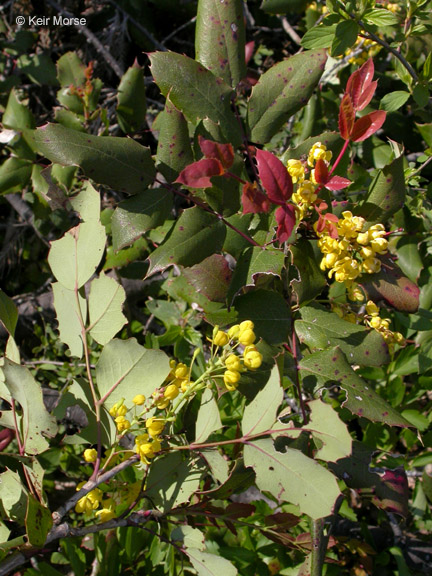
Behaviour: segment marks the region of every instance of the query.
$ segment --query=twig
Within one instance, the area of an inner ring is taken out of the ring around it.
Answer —
[[[284,16],[280,18],[284,31],[288,34],[293,41],[295,43],[300,46],[301,44],[301,39],[300,37],[288,21],[286,17]]]
[[[121,79],[124,73],[124,71],[120,65],[115,59],[109,51],[91,31],[85,26],[78,24],[74,24],[79,33],[85,36],[87,39],[103,57],[112,69],[118,78]],[[47,0],[47,3],[59,13],[69,18],[74,18],[74,15],[60,6],[53,0]]]
[[[324,549],[324,519],[322,518],[311,520],[311,537],[312,541],[311,556],[311,567],[310,576],[322,576],[322,570],[325,550]]]

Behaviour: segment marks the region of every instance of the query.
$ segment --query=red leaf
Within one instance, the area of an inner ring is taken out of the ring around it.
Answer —
[[[334,176],[323,185],[329,190],[334,191],[341,190],[349,186],[352,182],[349,180],[345,178],[338,176]]]
[[[384,123],[386,118],[386,112],[381,110],[377,110],[379,111],[374,111],[358,119],[355,123],[352,131],[350,136],[350,140],[354,142],[359,142],[363,141],[379,130]]]
[[[268,151],[256,150],[256,157],[259,176],[263,186],[270,200],[274,203],[280,205],[284,205],[287,200],[291,197],[293,190],[292,179],[283,163],[278,158]]]
[[[245,44],[245,61],[246,65],[247,65],[253,55],[255,44],[254,40],[249,42]]]
[[[325,185],[328,179],[328,170],[327,165],[324,160],[320,159],[317,159],[316,161],[314,174],[315,180],[318,184],[323,184]]]
[[[277,238],[280,243],[284,242],[288,240],[291,235],[296,223],[295,209],[293,205],[282,205],[277,209],[275,214],[276,220],[278,224],[277,233]]]
[[[213,176],[223,175],[224,169],[220,161],[216,159],[210,158],[208,159],[202,159],[186,167],[179,175],[175,182],[179,183],[191,188],[206,188],[213,187],[210,178]]]
[[[349,77],[346,88],[345,93],[350,95],[353,106],[355,110],[360,110],[359,106],[362,106],[361,100],[363,93],[368,89],[372,82],[374,73],[374,66],[373,61],[371,58]],[[367,105],[364,103],[363,107]]]
[[[243,214],[252,213],[257,213],[268,212],[270,209],[270,203],[268,198],[261,192],[257,189],[256,185],[246,182],[243,187],[242,194]]]
[[[342,100],[340,105],[339,116],[339,129],[341,137],[345,140],[349,140],[354,124],[355,114],[350,94],[345,94]]]
[[[374,81],[365,89],[361,96],[357,107],[356,110],[359,111],[363,110],[370,102],[376,90],[377,85],[377,81]]]
[[[202,136],[199,136],[199,144],[202,152],[205,157],[209,159],[215,159],[219,160],[225,169],[229,169],[232,165],[234,160],[234,152],[232,144],[222,144],[209,140],[204,139]]]

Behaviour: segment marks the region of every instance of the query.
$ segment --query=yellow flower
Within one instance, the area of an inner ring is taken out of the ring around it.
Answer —
[[[235,390],[239,381],[241,376],[240,373],[234,370],[226,370],[224,373],[223,378],[226,388],[231,391]]]
[[[131,424],[129,420],[128,420],[123,416],[119,416],[115,418],[115,422],[117,427],[117,432],[121,433],[127,430],[131,427]]]
[[[165,389],[164,393],[164,397],[172,401],[174,399],[179,395],[179,389],[175,383],[168,385]]]
[[[234,354],[230,354],[227,358],[226,357],[225,364],[228,370],[237,371],[239,372],[241,369],[241,362],[239,357]]]
[[[106,522],[114,518],[115,514],[113,510],[114,505],[111,498],[109,498],[102,502],[102,509],[95,512],[95,514],[102,523]]]
[[[91,463],[96,461],[97,457],[97,450],[95,449],[86,449],[83,454],[84,459],[87,463]]]
[[[321,159],[328,163],[331,159],[332,155],[332,151],[328,151],[325,145],[321,144],[321,142],[316,142],[310,149],[308,157],[307,162],[310,167],[313,167],[316,160]]]
[[[156,453],[160,451],[161,447],[160,441],[155,437],[152,442],[148,442],[149,438],[147,434],[143,434],[136,437],[135,441],[136,445],[136,451],[140,456],[140,458],[144,463],[149,464],[150,462],[149,460],[154,457]]]
[[[241,322],[239,326],[239,331],[241,332],[247,330],[254,330],[254,323],[250,320],[246,320],[242,322]]]
[[[224,346],[228,343],[229,339],[229,338],[228,334],[222,331],[218,330],[216,334],[213,339],[213,341],[214,345],[219,346]]]
[[[240,325],[238,324],[234,325],[228,330],[228,335],[230,339],[233,339],[237,337],[240,330]]]
[[[240,332],[238,337],[238,341],[243,345],[249,345],[254,343],[256,339],[256,336],[252,329],[247,329]]]
[[[248,346],[244,352],[244,362],[245,366],[249,369],[254,370],[260,367],[262,363],[262,356],[254,346]]]
[[[165,421],[161,419],[158,419],[154,417],[152,417],[146,420],[146,427],[151,437],[154,438],[160,435],[163,430],[165,425]]]
[[[369,321],[369,325],[376,330],[378,330],[381,326],[381,318],[378,316],[373,316]]]
[[[294,183],[303,181],[305,176],[305,168],[303,164],[300,160],[289,159],[287,163],[287,170],[291,177],[293,182]]]
[[[126,406],[123,404],[124,400],[123,399],[114,404],[114,405],[109,411],[110,415],[114,418],[118,417],[119,416],[125,416],[128,410]]]
[[[366,305],[366,311],[368,315],[373,316],[378,316],[379,314],[379,309],[377,305],[371,300],[369,300]]]
[[[381,269],[381,261],[376,258],[368,258],[362,262],[362,271],[371,274],[379,272]]]
[[[135,405],[140,406],[144,404],[145,402],[145,396],[141,394],[139,394],[135,396],[132,401]]]
[[[87,514],[98,508],[103,496],[102,490],[96,488],[91,491],[82,498],[77,501],[75,508],[76,513],[85,513]],[[76,491],[79,491],[87,482],[82,482],[77,485]]]
[[[174,374],[177,379],[183,379],[188,377],[189,370],[187,366],[183,363],[179,363],[175,369]]]

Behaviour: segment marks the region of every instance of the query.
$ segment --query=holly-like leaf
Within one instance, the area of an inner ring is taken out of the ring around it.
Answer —
[[[141,191],[151,184],[155,176],[155,169],[150,150],[131,139],[118,137],[111,137],[95,136],[79,132],[57,124],[48,124],[34,131],[34,139],[37,151],[53,162],[66,166],[79,166],[88,177],[98,183],[107,185],[122,192],[133,194]]]
[[[297,297],[298,304],[302,305],[312,300],[321,293],[326,285],[326,280],[324,274],[320,269],[310,240],[301,237],[296,243],[290,245],[289,249],[292,255],[293,265],[298,269],[298,278],[294,278],[291,282],[293,290]]]
[[[250,131],[250,139],[254,142],[262,144],[269,142],[274,135],[280,130],[287,120],[307,103],[323,72],[327,56],[324,50],[315,50],[301,53],[275,65],[262,75],[258,83],[254,86],[248,104],[248,115],[247,120]]]
[[[99,277],[94,279],[91,283],[88,301],[89,309],[89,326],[87,330],[95,341],[102,345],[107,344],[128,321],[122,312],[122,306],[126,297],[123,287],[113,278],[106,276],[102,273]]]
[[[310,402],[308,405],[311,411],[308,424],[303,428],[311,431],[314,439],[320,446],[315,456],[318,459],[330,462],[349,456],[352,450],[352,440],[346,424],[340,419],[336,411],[329,405],[318,399]]]
[[[32,171],[32,163],[31,161],[13,156],[9,156],[0,166],[0,194],[16,192],[23,190],[27,185],[31,177]]]
[[[244,452],[245,465],[253,468],[256,474],[256,483],[259,489],[270,492],[279,502],[288,502],[298,505],[301,511],[314,519],[324,517],[332,514],[335,503],[340,494],[336,479],[331,473],[316,462],[299,451],[287,447],[284,452],[278,452],[274,447],[272,439],[266,438],[249,442],[245,445]]]
[[[20,429],[21,441],[26,454],[35,455],[43,452],[49,448],[49,442],[47,438],[53,438],[57,431],[57,426],[55,418],[48,413],[43,402],[42,391],[40,384],[36,382],[28,369],[18,365],[5,358],[4,363],[0,371],[4,373],[5,384],[10,393],[11,397],[20,404],[22,411],[22,415],[20,421]]]
[[[130,406],[132,398],[139,393],[148,398],[163,382],[170,372],[169,360],[165,353],[160,350],[155,350],[144,348],[133,338],[126,340],[113,339],[104,347],[96,367],[96,380],[100,395],[105,400],[105,404],[110,407],[120,400],[125,398],[125,403]]]
[[[232,272],[228,263],[224,256],[217,254],[213,254],[201,262],[189,268],[183,269],[183,275],[186,279],[188,283],[192,285],[195,289],[198,292],[214,302],[224,302],[226,298],[228,289],[232,276]]]
[[[187,119],[194,123],[206,118],[219,125],[226,140],[236,146],[241,144],[241,135],[238,123],[231,109],[231,102],[232,88],[198,62],[186,56],[172,52],[154,52],[149,55],[151,62],[151,71],[155,81],[164,96],[169,97],[174,106],[184,114]]]
[[[34,496],[29,495],[28,498],[25,522],[27,534],[30,544],[39,548],[42,548],[45,543],[48,534],[53,524],[53,522],[50,510],[42,505]]]
[[[117,251],[130,245],[146,232],[163,224],[170,214],[173,205],[172,192],[160,188],[155,189],[148,189],[118,204],[115,210],[111,220],[113,244],[114,250]]]
[[[12,336],[14,335],[17,322],[18,318],[18,310],[15,304],[11,298],[9,298],[0,288],[0,322],[4,327],[8,333]]]
[[[339,129],[341,137],[345,140],[349,139],[353,129],[354,124],[355,114],[353,106],[351,97],[349,94],[345,94],[341,102],[339,112]]]
[[[201,402],[196,421],[196,426],[195,443],[199,444],[205,442],[212,432],[214,432],[222,428],[222,423],[220,418],[219,411],[217,404],[210,389],[206,387],[201,398]]]
[[[211,177],[224,174],[224,168],[220,161],[214,158],[204,158],[189,165],[181,172],[175,182],[191,188],[209,188],[212,186]]]
[[[213,216],[198,207],[194,207],[184,211],[168,238],[149,256],[150,266],[147,276],[153,274],[175,264],[186,266],[191,266],[200,262],[221,249],[225,238],[226,230],[225,226]]]
[[[242,0],[232,0],[228,2],[220,2],[220,0],[208,0],[198,3],[195,40],[196,52],[196,60],[201,63],[216,76],[222,78],[226,84],[235,88],[246,75],[245,54],[245,29]]]
[[[143,69],[135,60],[134,64],[130,67],[122,77],[118,89],[117,119],[120,127],[123,132],[128,133],[141,130],[146,124],[146,94]]]
[[[383,299],[389,304],[398,310],[404,312],[413,313],[417,311],[419,306],[419,302],[420,290],[418,286],[402,274],[396,263],[389,256],[383,256],[381,259],[383,263],[380,272],[376,274],[363,276],[360,283],[366,290],[370,299],[376,301]]]
[[[245,407],[242,420],[242,433],[244,437],[256,435],[271,430],[276,421],[277,411],[283,399],[283,390],[280,383],[280,376],[278,367],[274,366],[269,380],[263,389],[259,391],[253,400]]]
[[[157,169],[161,172],[168,181],[172,182],[186,166],[193,162],[193,155],[189,135],[188,124],[182,112],[175,107],[168,96],[166,99],[164,111],[158,116],[152,128],[156,129],[156,124],[159,131],[158,144],[156,158]]]
[[[87,314],[87,302],[84,296],[79,292],[76,294],[74,290],[65,287],[60,282],[52,283],[54,302],[61,341],[69,347],[71,355],[82,359],[83,351],[83,325],[85,325]]]
[[[342,351],[338,347],[320,352],[316,352],[302,359],[300,365],[303,379],[309,378],[313,383],[332,389],[336,384],[346,392],[346,398],[342,404],[352,413],[376,422],[380,422],[395,426],[407,427],[411,425],[405,419],[368,385],[359,377],[351,367]]]
[[[295,227],[296,221],[296,214],[294,206],[290,204],[290,205],[279,206],[275,214],[276,220],[278,225],[276,234],[278,241],[282,243],[287,241],[290,237]]]
[[[359,142],[363,141],[379,130],[386,120],[386,112],[383,110],[376,110],[356,120],[350,134],[350,140],[354,142]]]
[[[372,58],[369,58],[359,69],[352,73],[347,82],[345,93],[349,95],[350,97],[355,111],[359,111],[365,108],[372,98],[376,88],[377,83],[373,82],[374,70],[374,64]]]
[[[291,198],[293,190],[292,179],[283,163],[273,154],[267,151],[258,149],[256,152],[256,157],[258,169],[258,173],[265,191],[271,202],[280,205],[284,204]]]
[[[364,366],[380,366],[389,361],[388,347],[380,334],[374,330],[369,330],[363,326],[353,324],[342,319],[335,313],[325,309],[316,302],[301,309],[301,320],[296,321],[296,331],[301,341],[306,343],[311,350],[331,348],[338,345],[351,362]]]
[[[232,144],[223,144],[206,139],[199,135],[198,139],[199,145],[203,154],[207,158],[211,158],[219,160],[222,165],[226,170],[230,168],[234,161],[234,150]]]
[[[271,206],[270,202],[267,196],[258,190],[257,185],[247,182],[243,185],[242,192],[242,196],[243,214],[268,212]]]

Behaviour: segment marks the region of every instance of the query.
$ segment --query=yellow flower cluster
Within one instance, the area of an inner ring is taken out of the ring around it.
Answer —
[[[126,431],[131,427],[131,422],[124,416],[127,414],[128,410],[124,404],[124,400],[122,399],[115,404],[109,411],[110,415],[114,418],[116,425],[118,433],[122,433]]]
[[[336,282],[345,283],[352,291],[353,299],[360,299],[361,295],[360,290],[354,290],[353,282],[363,273],[373,274],[380,271],[382,262],[375,256],[387,253],[388,242],[384,237],[386,233],[383,224],[372,225],[367,231],[363,232],[366,221],[361,217],[352,215],[351,211],[344,211],[336,226],[339,238],[332,238],[324,230],[318,241],[318,246],[324,255],[319,267],[324,271],[329,270],[328,275],[335,278]]]
[[[153,404],[159,409],[164,409],[168,407],[169,403],[177,397],[180,393],[180,391],[185,392],[191,383],[189,377],[189,368],[183,363],[178,363],[174,360],[170,360],[170,366],[171,370],[163,386],[158,390],[153,393]]]
[[[381,318],[378,306],[373,301],[369,300],[366,305],[366,323],[372,328],[380,333],[383,337],[387,344],[391,345],[395,344],[404,345],[405,341],[403,335],[398,332],[394,332],[389,329],[390,321],[385,318]]]
[[[96,488],[87,493],[83,498],[79,499],[75,506],[75,511],[78,513],[83,513],[89,515],[93,511],[98,509],[103,498],[103,494],[101,490]],[[77,485],[76,491],[79,491],[86,484],[86,480]]]
[[[165,425],[165,420],[161,418],[151,417],[146,420],[146,425],[147,433],[139,434],[135,439],[135,451],[139,454],[141,462],[146,464],[150,464],[150,460],[161,450],[161,443],[159,437],[163,430]]]
[[[354,45],[350,48],[346,50],[345,55],[348,59],[349,63],[354,65],[359,66],[363,65],[369,58],[374,58],[378,54],[382,47],[374,41],[369,39],[365,39],[358,37]]]
[[[237,387],[241,377],[241,373],[247,370],[255,370],[261,366],[262,362],[262,356],[254,344],[256,337],[254,330],[254,325],[252,321],[247,320],[233,326],[226,333],[217,329],[213,337],[213,344],[217,346],[226,347],[229,345],[229,349],[225,351],[226,353],[222,358],[225,366],[225,370],[223,375],[223,379],[226,389],[233,392]],[[244,346],[243,354],[238,355],[233,352],[239,344]]]
[[[296,191],[292,194],[292,199],[296,206],[300,219],[303,219],[309,209],[318,199],[316,191],[318,186],[314,176],[314,167],[317,160],[321,159],[328,165],[332,156],[332,152],[328,150],[325,145],[320,142],[316,142],[311,148],[306,162],[294,159],[289,159],[287,163],[287,170],[291,177],[294,184],[297,184]],[[305,179],[306,173],[306,165],[311,168],[310,175],[310,179]]]

